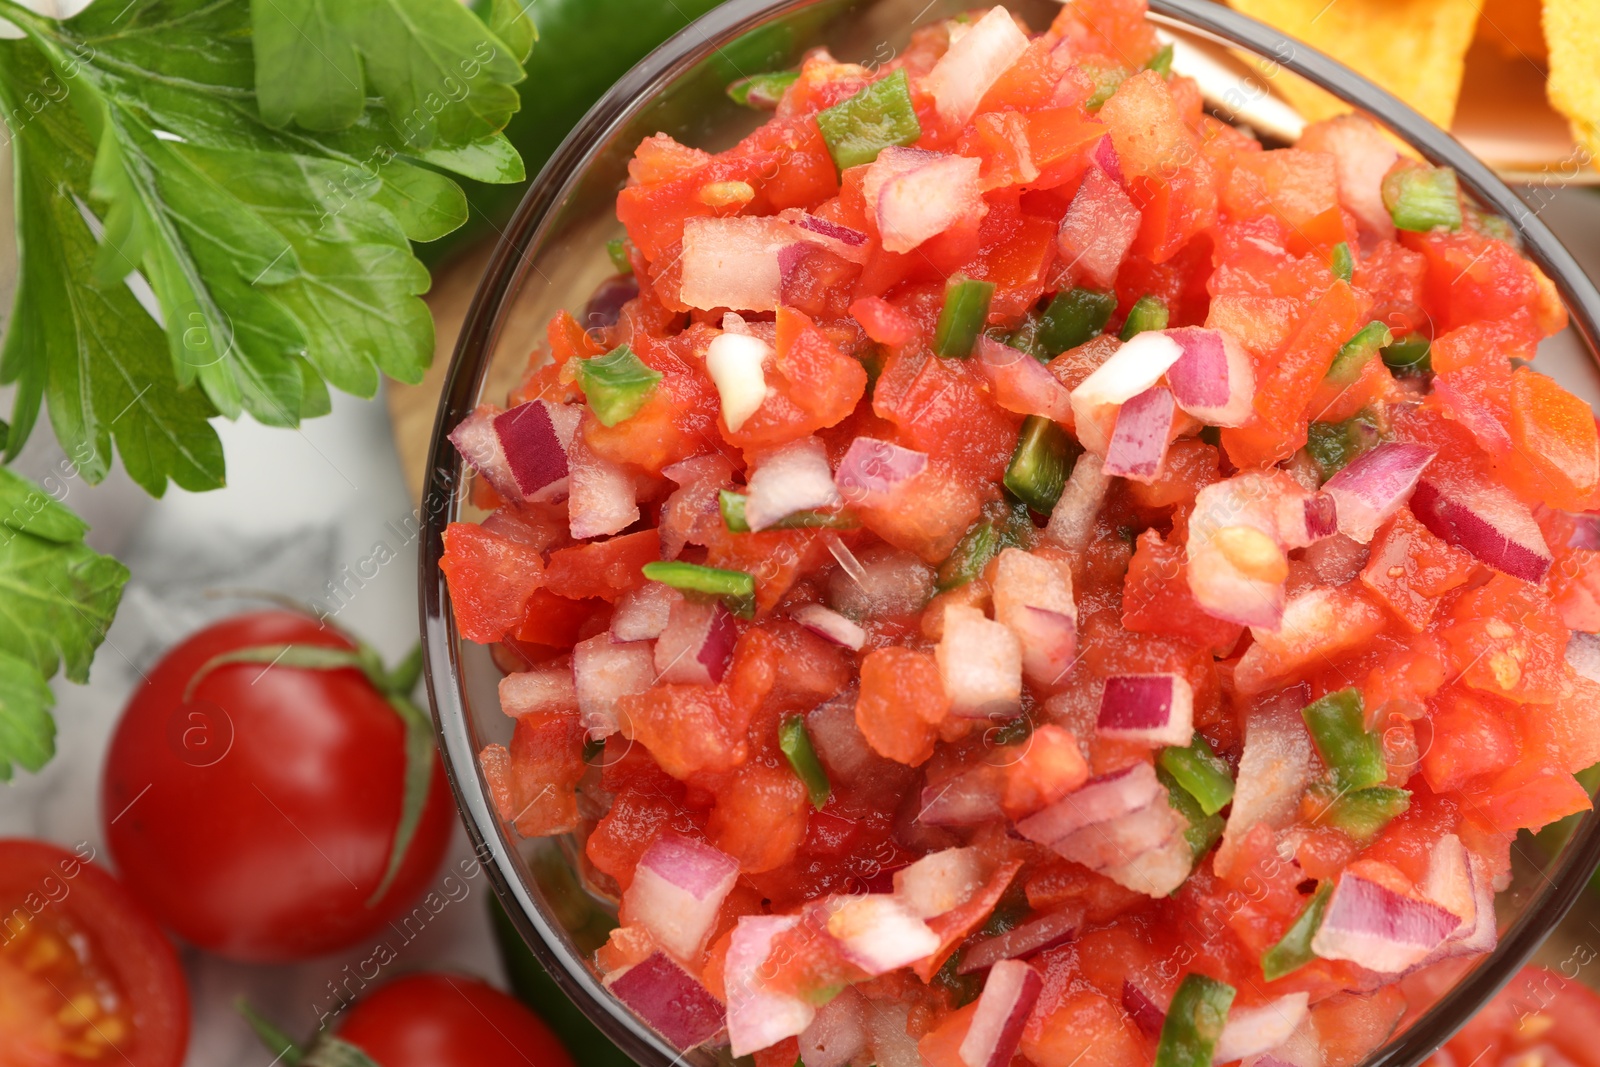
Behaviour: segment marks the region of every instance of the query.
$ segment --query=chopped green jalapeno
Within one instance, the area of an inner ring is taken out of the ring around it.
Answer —
[[[1116,295],[1080,288],[1056,294],[1041,317],[1037,334],[1037,349],[1034,354],[1048,360],[1101,334],[1116,306]]]
[[[1261,963],[1265,979],[1272,981],[1289,974],[1317,958],[1310,945],[1321,924],[1332,887],[1325,883],[1313,895],[1305,908],[1278,942],[1262,954]]]
[[[866,87],[848,99],[818,113],[816,119],[831,154],[840,170],[873,162],[883,148],[891,146],[909,146],[921,138],[921,127],[909,94],[907,73],[902,69]]]
[[[1198,435],[1199,439],[1207,444],[1220,448],[1222,443],[1221,436],[1221,426],[1203,426]]]
[[[1331,265],[1333,272],[1337,278],[1347,282],[1352,280],[1354,267],[1352,254],[1348,243],[1340,242],[1332,249]]]
[[[790,514],[772,524],[771,529],[809,529],[816,528],[851,529],[856,527],[857,521],[848,513],[814,510],[802,510]],[[720,490],[719,495],[719,508],[726,527],[731,533],[751,533],[745,513],[747,496],[730,490]]]
[[[1027,716],[1023,715],[992,728],[985,736],[985,742],[995,747],[1002,747],[1018,744],[1028,739],[1032,735],[1033,724]]]
[[[1126,342],[1140,333],[1165,329],[1169,320],[1169,312],[1164,302],[1154,295],[1146,294],[1138,299],[1130,309],[1120,334],[1120,339]]]
[[[1431,372],[1431,347],[1429,339],[1419,334],[1412,334],[1396,340],[1382,350],[1382,357],[1386,365],[1398,376],[1418,375]]]
[[[1459,230],[1463,221],[1459,197],[1457,177],[1453,169],[1445,167],[1412,166],[1395,170],[1385,176],[1382,185],[1383,200],[1397,229],[1417,232],[1428,232],[1442,227],[1452,231]]]
[[[1016,448],[1004,477],[1004,486],[1032,510],[1045,515],[1051,514],[1060,497],[1077,455],[1077,450],[1067,433],[1055,422],[1041,416],[1029,416],[1023,423]]]
[[[646,401],[663,375],[644,364],[627,344],[603,355],[580,360],[576,364],[577,382],[596,418],[605,426],[612,427],[636,414]]]
[[[1235,987],[1201,974],[1191,973],[1185,976],[1174,995],[1162,1027],[1154,1061],[1155,1067],[1211,1067],[1215,1047],[1225,1025],[1228,1013],[1236,993]]]
[[[936,577],[936,588],[942,592],[960,587],[977,578],[1000,548],[999,541],[993,522],[985,520],[974,525],[959,541],[949,557],[940,565]]]
[[[1360,844],[1366,844],[1376,837],[1391,820],[1409,809],[1411,793],[1406,789],[1388,786],[1377,786],[1343,793],[1334,798],[1322,814],[1321,821],[1345,832]]]
[[[804,785],[814,808],[819,811],[826,805],[831,795],[831,785],[826,772],[820,762],[810,739],[802,715],[791,715],[783,721],[779,730],[780,747],[796,774]]]
[[[1341,346],[1326,375],[1326,381],[1336,385],[1347,385],[1356,381],[1369,361],[1383,348],[1391,344],[1393,337],[1388,327],[1383,322],[1371,321]]]
[[[1352,687],[1328,695],[1306,706],[1301,712],[1318,752],[1331,774],[1335,786],[1342,791],[1360,790],[1383,784],[1387,778],[1387,767],[1380,738],[1365,729],[1363,700],[1359,690]]]
[[[1144,69],[1155,71],[1164,78],[1170,76],[1174,51],[1174,45],[1169,42],[1157,51],[1144,65]]]
[[[1234,793],[1234,782],[1227,763],[1217,756],[1204,736],[1196,732],[1190,747],[1166,747],[1160,754],[1159,763],[1195,800],[1206,815],[1214,815],[1230,802]]]
[[[758,74],[737,80],[727,87],[727,95],[737,104],[759,110],[775,110],[787,89],[799,79],[799,73],[795,71],[782,71]]]
[[[1225,826],[1223,818],[1219,815],[1205,812],[1193,794],[1186,788],[1165,767],[1157,766],[1157,777],[1167,789],[1171,807],[1184,817],[1188,824],[1185,837],[1195,861],[1206,855],[1221,836]]]
[[[1129,70],[1116,66],[1103,66],[1091,63],[1081,63],[1078,68],[1092,79],[1094,86],[1093,91],[1083,106],[1090,111],[1097,111],[1113,95],[1129,75]]]
[[[660,582],[685,592],[719,597],[734,614],[747,619],[753,617],[755,605],[755,577],[747,572],[721,569],[677,561],[656,561],[643,565],[642,572],[646,578]]]
[[[987,319],[992,298],[996,288],[993,282],[973,280],[957,276],[950,279],[946,288],[945,302],[937,324],[933,349],[939,356],[947,358],[969,358]]]
[[[628,249],[628,242],[624,239],[615,239],[607,242],[606,246],[608,255],[619,274],[628,275],[633,274],[633,268]]]
[[[1308,429],[1307,452],[1317,466],[1324,482],[1359,456],[1377,445],[1382,435],[1376,422],[1370,414],[1364,412],[1339,423],[1313,422]]]

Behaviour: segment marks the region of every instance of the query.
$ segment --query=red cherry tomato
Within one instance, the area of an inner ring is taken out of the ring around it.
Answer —
[[[302,615],[273,611],[239,616],[205,628],[168,652],[134,693],[116,730],[105,765],[102,812],[111,850],[127,884],[169,928],[194,945],[235,959],[268,962],[313,957],[367,940],[411,904],[437,869],[450,836],[454,810],[437,756],[425,809],[397,877],[383,897],[369,905],[384,876],[400,815],[403,792],[405,731],[401,717],[356,669],[316,670],[235,662],[217,667],[186,692],[199,668],[221,654],[262,646],[293,644],[352,649],[349,638]]]
[[[110,874],[88,862],[94,851],[83,845],[75,853],[36,840],[0,840],[0,1067],[82,1067],[99,1064],[133,1067],[180,1067],[189,1038],[189,1001],[184,977],[176,953],[154,920]]]
[[[342,1016],[335,1029],[336,1036],[362,1049],[381,1067],[572,1067],[572,1058],[547,1025],[520,1002],[476,979],[446,974],[416,974],[390,981],[363,999]]]

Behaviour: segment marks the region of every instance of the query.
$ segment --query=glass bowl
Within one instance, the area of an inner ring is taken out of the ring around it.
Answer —
[[[500,401],[516,381],[551,314],[565,308],[579,314],[596,286],[612,273],[604,243],[622,233],[613,209],[633,149],[643,137],[661,130],[690,145],[717,151],[732,145],[765,117],[729,103],[723,89],[740,76],[791,66],[809,48],[826,44],[841,60],[880,61],[904,44],[914,26],[967,9],[972,0],[730,0],[684,30],[639,64],[596,104],[533,182],[493,254],[461,332],[434,428],[424,500],[419,592],[427,684],[448,774],[475,847],[513,924],[562,989],[625,1052],[646,1067],[727,1062],[726,1051],[675,1052],[604,989],[589,957],[613,923],[604,901],[586,891],[577,874],[574,840],[520,840],[500,823],[475,758],[484,744],[507,741],[513,723],[499,711],[496,686],[500,674],[487,649],[463,642],[455,628],[441,571],[442,532],[450,520],[475,517],[464,492],[464,467],[445,434],[484,398]],[[1203,0],[1150,0],[1151,19],[1172,35],[1245,49],[1309,79],[1384,122],[1429,161],[1455,167],[1463,186],[1486,208],[1511,220],[1531,258],[1554,280],[1590,353],[1600,350],[1600,295],[1533,210],[1457,142],[1387,93],[1325,56],[1253,20]],[[1568,911],[1600,860],[1600,816],[1591,811],[1558,854],[1548,860],[1534,849],[1519,849],[1516,882],[1499,900],[1503,933],[1500,944],[1429,1009],[1369,1058],[1366,1067],[1412,1067],[1444,1041],[1508,980]],[[1038,29],[1060,8],[1047,0],[1022,0],[1007,5]]]

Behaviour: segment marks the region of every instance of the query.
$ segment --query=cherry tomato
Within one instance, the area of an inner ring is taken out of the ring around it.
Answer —
[[[150,915],[110,874],[88,862],[94,851],[84,844],[74,853],[37,840],[0,840],[0,1067],[80,1067],[102,1064],[130,1067],[179,1067],[189,1038],[189,1001],[184,976],[173,948]]]
[[[403,719],[376,688],[356,669],[316,670],[238,662],[217,666],[187,690],[198,671],[220,654],[287,643],[350,650],[357,646],[341,633],[297,613],[271,611],[238,616],[205,628],[168,652],[134,693],[116,730],[105,765],[102,812],[110,848],[127,884],[169,928],[194,945],[235,959],[268,962],[313,957],[367,940],[412,903],[437,869],[450,836],[454,813],[441,765],[435,755],[429,792],[414,838],[390,888],[376,901],[400,818],[405,764]]]
[[[339,1019],[335,1036],[358,1047],[382,1067],[572,1067],[573,1060],[548,1026],[520,1002],[477,979],[447,974],[417,974],[394,979],[364,998]]]

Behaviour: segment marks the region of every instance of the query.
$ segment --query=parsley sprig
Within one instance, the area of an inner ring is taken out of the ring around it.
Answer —
[[[518,0],[338,0],[100,0],[69,21],[49,19],[15,0],[0,0],[0,17],[24,31],[21,39],[0,41],[0,116],[13,143],[20,270],[15,305],[0,357],[0,383],[17,386],[3,449],[14,459],[46,410],[59,442],[87,482],[99,482],[117,454],[134,481],[158,497],[170,482],[195,492],[223,485],[225,460],[210,418],[246,414],[267,425],[290,426],[330,410],[329,389],[374,396],[383,374],[413,384],[423,376],[434,348],[433,322],[421,298],[431,280],[410,244],[439,239],[467,221],[467,200],[456,178],[506,184],[524,179],[523,161],[501,131],[519,107],[517,86],[536,33]],[[80,682],[114,612],[126,571],[83,546],[81,529],[66,537],[69,512],[50,501],[56,536],[0,524],[0,777],[49,757],[48,681],[60,663]],[[0,513],[41,495],[37,487],[3,471]]]

